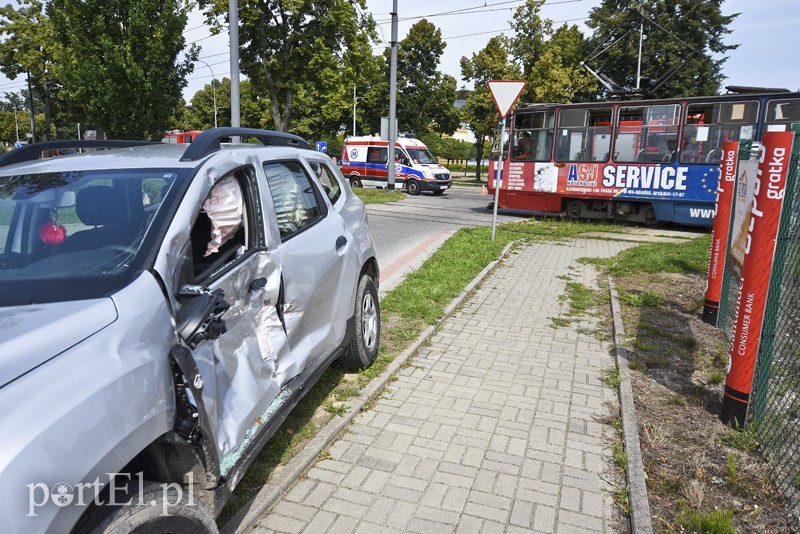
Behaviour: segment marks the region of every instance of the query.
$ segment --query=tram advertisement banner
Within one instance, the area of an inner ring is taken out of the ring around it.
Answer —
[[[754,194],[744,249],[745,255],[742,270],[742,278],[738,294],[735,327],[729,354],[729,363],[722,409],[722,420],[732,426],[744,427],[767,297],[777,234],[789,165],[794,134],[790,132],[765,132],[753,185]]]
[[[739,143],[735,141],[724,141],[723,146],[723,154],[721,164],[721,176],[718,185],[713,225],[707,286],[705,296],[703,315],[703,321],[716,326],[718,318],[721,291],[724,274],[725,259],[727,254],[727,243],[730,229],[732,200],[735,187],[736,174],[739,149]]]
[[[585,195],[597,198],[624,198],[702,201],[710,204],[714,202],[719,176],[719,165],[637,164],[523,162],[511,161],[508,165],[509,182],[502,189],[524,192],[555,192],[574,197]]]

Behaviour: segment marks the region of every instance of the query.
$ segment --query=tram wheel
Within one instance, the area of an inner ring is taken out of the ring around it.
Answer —
[[[583,201],[574,199],[567,202],[566,208],[566,213],[569,218],[577,219],[583,217],[584,211],[584,205]]]

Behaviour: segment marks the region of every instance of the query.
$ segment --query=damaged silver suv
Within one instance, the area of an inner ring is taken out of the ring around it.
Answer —
[[[111,141],[43,142],[0,156],[0,477],[0,532],[213,532],[215,518],[252,460],[303,395],[333,361],[352,369],[371,365],[377,354],[379,341],[378,265],[363,203],[355,197],[335,164],[298,136],[243,128],[221,128],[205,131],[189,145]],[[256,144],[221,142],[234,136],[260,141]],[[42,158],[42,152],[63,152],[78,149],[74,155]]]

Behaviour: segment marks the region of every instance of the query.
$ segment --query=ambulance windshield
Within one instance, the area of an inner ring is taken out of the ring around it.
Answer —
[[[438,163],[437,159],[426,149],[414,148],[407,148],[410,157],[415,164],[434,164]]]

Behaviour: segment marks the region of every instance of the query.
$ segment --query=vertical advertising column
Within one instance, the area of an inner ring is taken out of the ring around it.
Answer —
[[[732,203],[736,176],[739,147],[739,143],[735,141],[724,141],[723,146],[723,153],[720,178],[716,198],[715,214],[712,229],[712,237],[708,278],[702,317],[703,321],[712,325],[717,325],[720,302],[720,297],[724,275],[725,263],[731,220]]]
[[[754,196],[745,247],[745,255],[737,301],[735,328],[729,354],[729,363],[721,416],[723,422],[740,429],[744,428],[765,308],[768,292],[776,238],[790,160],[793,132],[768,132],[764,134],[754,188]]]

